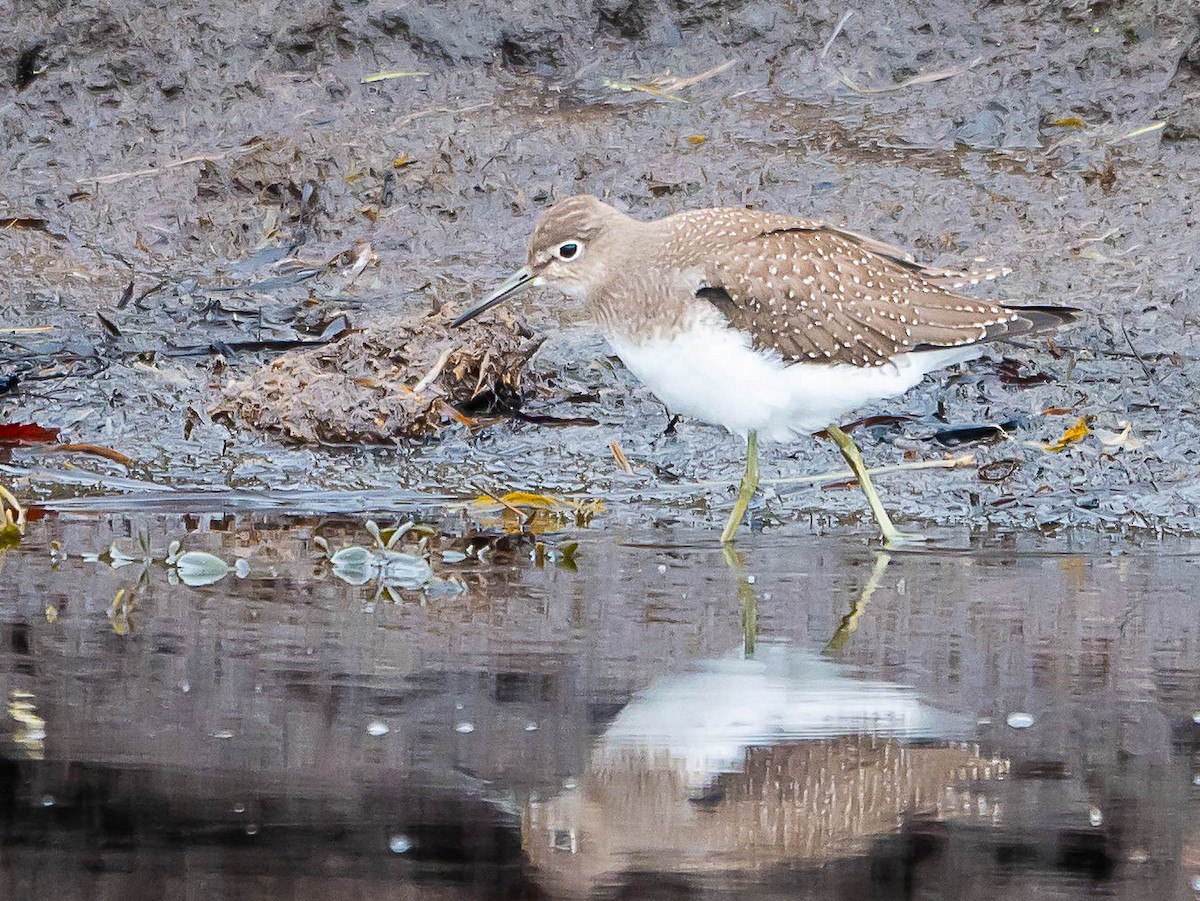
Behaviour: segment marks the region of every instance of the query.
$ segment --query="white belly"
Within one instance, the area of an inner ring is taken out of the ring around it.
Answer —
[[[634,342],[625,337],[608,335],[609,342],[624,364],[673,412],[693,416],[743,436],[753,429],[765,440],[784,441],[798,434],[816,432],[867,402],[900,394],[917,384],[927,372],[979,355],[979,348],[970,347],[901,355],[894,362],[876,367],[858,367],[846,364],[785,364],[780,357],[753,351],[747,337],[715,322],[698,323],[692,330],[669,339],[660,337]]]

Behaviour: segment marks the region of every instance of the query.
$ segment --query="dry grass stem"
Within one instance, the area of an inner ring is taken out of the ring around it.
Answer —
[[[982,61],[982,57],[977,57],[966,64],[952,67],[934,72],[916,76],[891,85],[879,86],[860,86],[844,73],[839,73],[839,79],[849,88],[859,94],[879,94],[944,80],[964,74]]]
[[[434,382],[440,374],[449,360],[451,356],[457,348],[457,344],[452,344],[445,349],[440,355],[431,369],[412,387],[413,393],[420,394]]]
[[[867,469],[869,476],[882,475],[897,472],[930,469],[953,469],[977,465],[974,454],[964,454],[953,458],[928,460],[888,465]],[[760,485],[815,484],[848,480],[856,477],[850,469],[844,469],[813,475],[792,477],[760,478]],[[722,486],[725,482],[710,481],[686,483],[687,488]]]
[[[634,475],[634,469],[624,452],[619,443],[615,439],[610,442],[610,449],[619,468],[625,473],[629,475]]]
[[[834,29],[831,35],[825,44],[820,54],[820,59],[825,59],[833,44],[847,22],[854,14],[855,10],[851,9],[843,13],[836,24]]]
[[[237,148],[219,153],[202,153],[179,160],[169,162],[160,166],[114,173],[98,176],[89,176],[77,179],[76,183],[110,184],[134,178],[157,176],[190,164],[215,161],[250,152],[259,148],[261,141],[253,140]]]
[[[667,73],[652,78],[644,82],[631,82],[608,79],[603,80],[605,87],[626,92],[636,91],[650,94],[659,98],[682,103],[688,102],[677,93],[686,88],[710,79],[732,67],[737,60],[728,60],[697,75],[681,78],[675,77]]]

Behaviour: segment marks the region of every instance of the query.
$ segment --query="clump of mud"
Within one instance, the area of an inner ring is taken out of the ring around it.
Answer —
[[[450,330],[442,316],[404,317],[350,334],[323,347],[290,352],[226,387],[225,398],[211,412],[257,429],[279,434],[293,441],[307,444],[356,443],[377,444],[432,437],[454,423],[472,424],[470,414],[515,412],[531,384],[526,365],[542,342],[512,318],[490,317],[487,325]]]

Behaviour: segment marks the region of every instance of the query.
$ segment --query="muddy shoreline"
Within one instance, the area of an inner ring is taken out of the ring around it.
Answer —
[[[970,423],[1018,423],[1004,441],[970,449],[980,465],[1014,460],[1007,478],[986,482],[976,470],[917,472],[880,479],[899,518],[985,530],[1037,527],[1187,533],[1196,532],[1195,319],[1197,22],[1185,2],[1142,11],[1138,4],[902,5],[883,18],[827,6],[630,3],[574,9],[528,5],[502,10],[466,3],[436,10],[371,3],[289,9],[286,17],[217,4],[124,14],[104,4],[24,4],[0,51],[20,64],[0,100],[5,179],[0,186],[0,244],[8,286],[0,303],[4,373],[20,380],[0,397],[0,418],[63,428],[63,438],[112,446],[136,460],[135,471],[88,459],[74,464],[104,476],[213,488],[401,489],[466,497],[482,479],[496,486],[608,496],[616,521],[721,521],[739,471],[741,447],[716,429],[685,421],[666,436],[667,415],[553,295],[538,295],[520,313],[545,338],[524,409],[536,417],[587,418],[598,425],[553,428],[511,421],[390,449],[299,448],[207,415],[230,384],[271,363],[276,354],[229,351],[238,341],[312,339],[340,316],[353,329],[460,310],[520,261],[532,222],[554,198],[590,190],[642,217],[703,205],[746,205],[826,218],[897,243],[937,266],[1004,265],[1014,272],[988,292],[1011,301],[1078,304],[1089,315],[1049,351],[1043,343],[1009,347],[909,392],[897,411],[912,418],[861,433],[872,464],[946,455],[933,434]],[[767,492],[757,514],[766,524],[857,519],[863,512],[854,493],[805,486]],[[14,451],[6,475],[30,500],[80,493],[42,471],[61,467],[35,449]],[[767,474],[790,477],[839,469],[833,448],[806,440],[765,452]],[[1114,435],[1128,423],[1137,450],[1089,438],[1057,454],[1042,449],[1083,416]],[[702,73],[729,59],[729,69],[665,95],[629,88]],[[354,249],[367,243],[376,258],[350,279]],[[608,445],[618,440],[635,475],[619,472]],[[361,78],[383,72],[427,73],[362,84]]]

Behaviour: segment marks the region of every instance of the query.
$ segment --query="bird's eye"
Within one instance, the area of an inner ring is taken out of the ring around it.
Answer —
[[[555,254],[560,260],[568,261],[577,257],[581,251],[581,246],[576,242],[570,241],[562,244],[556,250]]]

